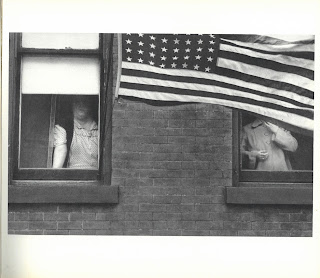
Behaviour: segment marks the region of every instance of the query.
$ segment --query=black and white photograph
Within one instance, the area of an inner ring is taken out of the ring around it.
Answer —
[[[35,1],[33,6],[5,2],[2,33],[1,126],[2,167],[1,210],[1,259],[0,276],[5,278],[44,277],[147,277],[211,277],[224,278],[235,277],[316,278],[320,271],[318,266],[319,252],[315,250],[319,236],[318,147],[319,135],[317,128],[317,63],[319,56],[317,46],[318,31],[313,25],[315,4],[308,3],[304,11],[298,3],[286,8],[280,2],[277,11],[267,5],[264,12],[253,4],[227,6],[220,12],[222,6],[206,3],[146,3],[104,3],[94,0],[95,6],[79,1],[79,6],[71,1],[59,7]],[[294,20],[300,14],[301,26]]]
[[[205,34],[158,34],[128,33],[116,34],[10,33],[10,75],[9,216],[8,233],[15,234],[69,235],[222,236],[311,237],[312,231],[313,131],[314,85],[314,36],[292,36],[289,41],[276,36]]]

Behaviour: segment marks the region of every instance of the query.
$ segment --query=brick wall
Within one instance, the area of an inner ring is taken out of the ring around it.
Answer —
[[[232,110],[221,106],[202,104],[162,103],[129,98],[121,98],[115,101],[113,110],[112,175],[112,185],[119,186],[120,197],[119,204],[109,205],[41,205],[31,204],[9,205],[9,234],[66,234],[75,235],[79,234],[98,235],[183,235],[228,236],[312,236],[312,207],[308,206],[226,205],[224,187],[232,185],[231,175],[232,163]],[[116,78],[117,56],[115,39],[114,64],[114,86]]]
[[[225,201],[224,188],[232,185],[231,174],[232,159],[231,140],[231,110],[220,106],[201,104],[174,104],[158,103],[127,98],[120,98],[114,105],[113,117],[112,184],[118,186],[120,193],[119,204],[111,205],[9,205],[9,234],[41,234],[140,235],[184,235],[241,236],[312,236],[312,208],[307,206],[227,205]]]

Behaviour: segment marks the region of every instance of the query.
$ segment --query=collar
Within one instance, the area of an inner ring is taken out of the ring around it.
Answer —
[[[251,127],[254,128],[255,128],[263,124],[263,123],[260,119],[256,119],[255,121],[251,123]]]
[[[98,127],[95,121],[94,120],[90,126],[89,130],[98,130]],[[79,122],[75,119],[74,120],[74,124],[76,128],[80,129],[84,129],[85,128],[81,126]]]

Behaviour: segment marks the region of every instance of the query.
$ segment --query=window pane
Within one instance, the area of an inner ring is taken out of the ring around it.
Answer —
[[[100,67],[98,59],[90,58],[72,58],[50,57],[23,57],[22,61],[21,90],[22,94],[75,94],[98,95],[100,90]]]
[[[22,47],[29,48],[36,48],[59,49],[63,49],[67,48],[78,49],[99,49],[99,34],[79,34],[73,33],[69,34],[41,33],[22,33]]]
[[[292,132],[274,124],[248,114],[242,112],[242,123],[240,143],[241,157],[241,168],[244,169],[264,171],[281,171],[304,170],[313,170],[313,138],[308,136]]]
[[[22,98],[21,114],[20,153],[20,168],[46,168],[47,166],[48,149],[49,139],[50,114],[51,102],[51,95],[23,95]]]
[[[26,94],[21,96],[20,155],[20,168],[61,168],[84,169],[98,169],[99,153],[99,97],[90,95],[49,95],[47,94],[37,95]]]

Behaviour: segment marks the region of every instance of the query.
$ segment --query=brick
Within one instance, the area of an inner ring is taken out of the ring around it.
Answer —
[[[175,187],[180,185],[180,179],[176,178],[156,178],[158,179],[154,179],[154,186],[173,186]]]
[[[144,212],[161,212],[166,211],[166,205],[160,204],[140,204],[139,207],[139,211]]]
[[[47,221],[63,221],[63,220],[67,221],[69,218],[69,213],[65,213],[61,212],[62,213],[44,213],[44,220]]]
[[[174,230],[194,230],[196,228],[195,223],[195,221],[167,221],[167,225],[169,230],[173,229]]]
[[[224,224],[223,221],[196,221],[196,229],[199,230],[213,230],[218,229],[220,230],[224,228]]]
[[[88,230],[101,230],[110,229],[111,226],[110,221],[84,221],[83,224],[83,229]]]
[[[125,221],[124,224],[124,229],[128,230],[133,229],[139,229],[139,221]],[[152,226],[152,223],[151,224]]]
[[[195,211],[198,212],[224,212],[226,211],[226,207],[222,205],[218,204],[196,204],[195,207]]]
[[[97,235],[122,235],[125,233],[121,230],[117,230],[111,229],[113,230],[96,230],[95,233]]]
[[[266,232],[266,236],[271,237],[289,237],[291,235],[290,231],[278,230],[267,230]]]
[[[181,169],[181,162],[177,161],[164,162],[162,161],[160,162],[154,162],[154,168],[157,169],[169,169],[174,170]]]
[[[253,230],[249,230],[241,231],[242,230],[238,231],[238,236],[265,236],[266,232],[265,231]]]
[[[138,174],[139,177],[144,178],[160,178],[164,176],[165,176],[166,170],[160,169],[150,169],[148,170],[144,170],[139,173]]]
[[[126,111],[126,117],[130,119],[152,119],[153,117],[153,112],[151,111]]]
[[[182,212],[193,212],[194,210],[194,205],[186,204],[169,204],[167,205],[166,206],[167,212],[175,213]]]
[[[195,120],[181,120],[169,119],[168,122],[168,127],[173,128],[180,128],[182,127],[187,128],[191,128],[195,127]]]
[[[252,220],[255,221],[272,222],[289,222],[289,214],[284,214],[265,212],[255,212],[252,216]]]
[[[312,231],[308,231],[296,230],[292,230],[290,236],[293,237],[312,237]]]
[[[308,222],[312,221],[312,214],[291,214],[289,215],[290,219],[290,222]]]
[[[96,230],[80,230],[74,229],[76,230],[69,230],[69,234],[72,235],[96,235]]]
[[[154,221],[152,222],[153,224],[153,230],[166,230],[168,228],[167,223],[167,221]]]
[[[182,203],[187,203],[204,204],[208,204],[213,203],[213,202],[216,197],[212,196],[199,196],[195,195],[197,196],[183,196],[182,199]]]
[[[174,144],[192,144],[196,143],[196,141],[195,137],[191,136],[168,136],[168,140],[167,140],[169,144],[173,143]]]
[[[162,220],[181,220],[181,213],[167,213],[164,212],[160,213],[153,213],[152,219],[157,221]]]
[[[184,236],[208,236],[210,235],[210,231],[208,230],[182,230],[181,235]]]
[[[238,221],[236,222],[243,221],[251,221],[252,218],[254,214],[250,213],[224,213],[219,215],[218,217],[222,217],[223,220],[228,221]],[[215,219],[216,217],[216,215],[215,214],[211,214],[212,219]]]
[[[237,236],[237,231],[235,230],[210,230],[210,235],[213,236]]]
[[[128,186],[152,186],[154,180],[150,178],[151,179],[147,178],[134,178],[136,179],[129,178],[131,179],[126,179],[126,181],[125,185]]]
[[[251,228],[251,222],[238,222],[228,221],[224,221],[223,224],[223,228],[227,230],[250,230]]]
[[[16,231],[15,234],[26,235],[42,235],[44,231],[40,230],[23,230],[21,231]]]
[[[153,196],[153,202],[156,204],[177,204],[181,203],[181,196]]]
[[[46,235],[69,235],[69,231],[67,230],[45,230],[44,233]]]
[[[127,164],[126,168],[129,169],[152,169],[154,168],[153,164],[155,163],[151,161],[128,161]]]
[[[153,235],[156,236],[179,236],[183,233],[179,230],[153,230]]]
[[[36,221],[32,222],[29,222],[29,229],[32,230],[53,230],[57,229],[57,222],[53,221]]]
[[[121,228],[121,230],[125,228],[125,222],[121,221],[110,221],[110,228],[116,230],[120,230]]]
[[[44,221],[44,213],[39,212],[37,213],[29,213],[29,220],[32,221]]]
[[[79,221],[86,220],[95,220],[96,218],[96,217],[95,213],[80,213],[74,212],[76,213],[70,213],[70,221],[74,221],[81,220]]]
[[[224,191],[225,191],[224,187],[219,187],[203,186],[204,185],[202,182],[200,185],[196,186],[195,191],[196,195],[220,195],[220,196],[224,195]],[[207,184],[209,185],[210,185],[209,180],[206,181],[208,182],[204,184],[206,185]]]
[[[304,225],[303,224],[305,223],[280,223],[280,229],[283,230],[298,230],[303,229]]]
[[[14,220],[17,221],[24,221],[29,219],[29,213],[20,213],[16,212],[14,215]]]
[[[198,220],[196,221],[203,220],[211,220],[211,218],[209,214],[210,213],[182,213],[182,220]]]
[[[152,234],[152,230],[134,229],[136,230],[132,230],[124,231],[123,234],[126,235],[130,235],[145,236],[151,236]]]
[[[24,230],[28,229],[29,225],[30,224],[26,221],[9,221],[8,224],[8,229],[11,230]]]
[[[261,222],[252,222],[252,230],[279,230],[280,228],[280,223]]]
[[[124,219],[127,220],[132,220],[137,221],[139,220],[144,221],[148,221],[152,220],[152,213],[150,212],[140,212],[136,213],[126,212],[124,216]]]
[[[166,172],[166,176],[169,178],[187,178],[194,177],[194,171],[190,170],[167,170]]]
[[[154,131],[154,135],[157,136],[181,136],[182,134],[182,130],[178,128],[155,128]]]
[[[96,216],[96,220],[100,221],[104,221],[119,220],[117,221],[123,220],[125,219],[124,214],[125,213],[121,213],[119,212],[117,213],[97,213]]]
[[[8,221],[14,221],[14,214],[16,213],[12,212],[9,212],[8,215]]]
[[[135,196],[122,196],[121,195],[119,203],[131,204],[146,203],[152,203],[153,201],[153,200],[152,196],[142,195],[141,196],[137,195]]]
[[[139,225],[139,228],[145,230],[151,230],[153,226],[153,223],[150,221],[138,221]]]
[[[134,171],[131,169],[120,169],[114,168],[116,169],[113,169],[112,173],[115,178],[135,178],[139,177],[139,173],[138,171]]]

